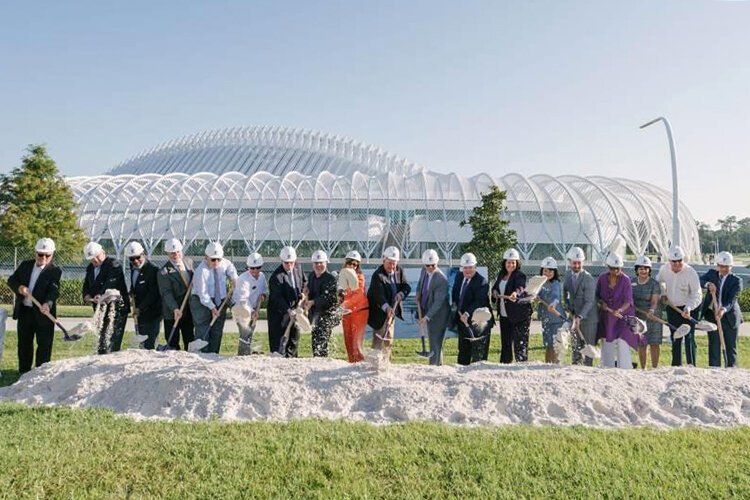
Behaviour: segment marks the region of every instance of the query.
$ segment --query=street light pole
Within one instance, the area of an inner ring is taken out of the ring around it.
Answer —
[[[661,116],[640,126],[641,130],[657,122],[662,121],[665,126],[667,134],[671,157],[672,175],[673,212],[672,229],[672,245],[677,246],[680,244],[680,226],[678,213],[679,205],[678,192],[677,169],[675,148],[671,126],[668,120]]]

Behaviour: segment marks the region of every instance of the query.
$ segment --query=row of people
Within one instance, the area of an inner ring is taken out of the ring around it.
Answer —
[[[312,326],[313,356],[327,356],[331,330],[341,319],[349,362],[362,361],[365,326],[373,328],[373,347],[390,356],[395,318],[403,319],[403,302],[412,290],[399,263],[400,251],[395,247],[385,248],[382,264],[374,271],[367,292],[359,252],[348,252],[338,282],[329,270],[326,252],[316,250],[312,257],[313,272],[306,276],[299,267],[294,247],[283,247],[279,264],[267,282],[262,271],[263,257],[255,252],[247,258],[247,271],[239,274],[218,243],[209,243],[197,268],[183,256],[181,241],[170,238],[164,246],[168,261],[160,268],[149,261],[141,244],[131,241],[124,250],[130,264],[130,289],[120,261],[108,256],[97,242],[87,244],[83,253],[89,261],[83,284],[83,300],[96,308],[106,290],[117,289],[122,297],[108,351],[119,351],[131,302],[138,332],[146,338],[141,347],[154,349],[162,320],[169,348],[178,349],[200,339],[203,352],[219,353],[228,303],[228,281],[232,286],[232,302],[246,308],[255,322],[261,302],[267,299],[269,348],[288,357],[297,357],[300,309]],[[741,281],[731,272],[732,256],[724,251],[718,256],[718,266],[699,278],[678,246],[669,251],[669,265],[662,266],[656,279],[651,277],[651,262],[645,257],[637,258],[635,282],[622,273],[623,261],[612,255],[607,259],[608,271],[595,280],[584,268],[584,251],[576,246],[567,254],[569,272],[561,284],[556,261],[550,257],[543,259],[540,272],[549,279],[538,295],[546,362],[558,362],[553,337],[567,318],[573,323],[573,364],[593,364],[593,358],[581,355],[582,348],[603,339],[603,365],[630,366],[630,348],[637,349],[643,367],[650,349],[652,366],[657,367],[662,334],[659,309],[662,299],[668,300],[667,321],[672,327],[693,323],[699,311],[708,319],[722,320],[728,366],[736,365],[736,338],[740,317],[737,301]],[[459,336],[458,364],[487,360],[494,314],[479,322],[473,320],[475,311],[490,309],[490,296],[495,305],[501,336],[500,362],[527,361],[532,305],[522,299],[527,284],[517,249],[507,250],[492,289],[485,277],[478,273],[476,256],[464,253],[450,295],[447,277],[439,268],[439,257],[434,250],[424,251],[416,295],[419,325],[428,333],[432,364],[443,364],[442,346],[446,330],[453,325]],[[37,342],[36,365],[50,360],[54,325],[44,313],[54,315],[61,271],[52,262],[55,242],[45,237],[37,242],[35,259],[23,262],[7,282],[17,294],[13,317],[19,320],[18,365],[22,373],[32,368],[34,338]],[[713,367],[721,363],[718,333],[709,332],[709,362]],[[692,329],[685,339],[687,364],[695,364],[695,343]],[[632,333],[631,316],[643,318],[648,328],[643,338]],[[709,293],[701,304],[701,285],[717,294],[720,307],[716,314],[711,307]],[[240,325],[240,354],[248,353],[250,327]],[[681,365],[681,339],[673,339],[672,365]],[[341,318],[340,302],[347,313]],[[32,296],[41,306],[33,308]]]

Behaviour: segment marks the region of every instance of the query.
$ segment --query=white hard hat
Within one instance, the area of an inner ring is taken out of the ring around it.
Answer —
[[[608,267],[615,268],[622,268],[624,265],[622,258],[615,254],[611,253],[606,258],[605,262]]]
[[[726,251],[722,251],[717,254],[716,259],[716,264],[723,266],[733,266],[733,258],[732,254]]]
[[[576,246],[571,248],[566,255],[567,260],[575,262],[583,262],[585,259],[585,251],[581,248]]]
[[[126,257],[131,258],[129,257],[134,257],[142,255],[145,251],[142,245],[135,241],[133,241],[126,245],[124,252]]]
[[[437,252],[433,249],[429,249],[422,253],[422,264],[427,265],[437,265],[439,261],[439,257]]]
[[[41,238],[36,242],[35,251],[50,254],[52,254],[56,249],[55,241],[50,238]]]
[[[685,254],[681,247],[677,246],[674,246],[669,249],[668,254],[668,260],[673,261],[677,261],[684,260]]]
[[[472,253],[466,253],[461,256],[460,263],[460,268],[467,267],[476,267],[477,263],[476,256]]]
[[[93,241],[86,244],[84,248],[84,256],[86,260],[90,260],[100,254],[103,250],[102,246],[96,242]]]
[[[314,263],[328,262],[328,257],[325,251],[321,250],[314,251],[311,257],[311,262]]]
[[[644,255],[637,257],[634,264],[635,267],[647,267],[651,268],[652,266],[652,262],[649,257],[648,257]]]
[[[360,263],[362,259],[360,253],[356,250],[351,250],[346,254],[345,259],[354,260]]]
[[[512,248],[510,248],[504,252],[503,257],[504,260],[519,260],[521,259],[520,254],[516,249]]]
[[[164,243],[164,251],[167,253],[177,252],[183,250],[183,246],[180,240],[175,238],[171,238]]]
[[[212,242],[207,245],[205,249],[204,255],[209,258],[218,258],[220,259],[224,257],[223,247],[220,243],[216,242]]]
[[[279,257],[282,262],[295,262],[297,259],[297,254],[295,248],[290,246],[284,246],[280,252]]]
[[[394,246],[389,246],[384,250],[383,254],[383,258],[384,258],[398,262],[400,259],[400,252],[398,248]]]
[[[558,269],[558,265],[556,260],[553,257],[549,256],[545,258],[544,258],[541,263],[541,268],[552,269]]]
[[[261,267],[264,263],[263,258],[260,254],[256,252],[249,255],[246,260],[247,267]]]

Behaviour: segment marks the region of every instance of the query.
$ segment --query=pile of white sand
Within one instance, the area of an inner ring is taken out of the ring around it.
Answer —
[[[750,372],[745,370],[671,368],[643,371],[543,365],[500,365],[484,362],[467,367],[411,365],[393,365],[380,374],[364,363],[354,365],[330,359],[287,359],[267,357],[224,357],[186,353],[131,350],[109,355],[81,357],[50,363],[23,376],[15,385],[0,389],[0,401],[15,401],[33,405],[65,405],[73,407],[103,407],[137,419],[160,418],[194,420],[208,419],[285,421],[304,418],[341,419],[385,423],[419,420],[473,425],[540,424],[610,427],[645,425],[666,428],[686,426],[728,427],[750,424]]]

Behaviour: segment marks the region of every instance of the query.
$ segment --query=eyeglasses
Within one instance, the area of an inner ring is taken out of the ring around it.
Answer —
[[[139,260],[143,256],[135,256],[133,257],[129,257],[130,262],[134,262]]]
[[[259,266],[257,267],[250,267],[247,269],[254,270],[259,270],[262,268]]]
[[[37,253],[37,257],[42,258],[51,258],[52,256],[51,254]]]
[[[212,262],[218,262],[222,260],[221,258],[210,258],[209,260]]]
[[[434,264],[426,264],[425,267],[428,268],[433,268],[437,266]]]

